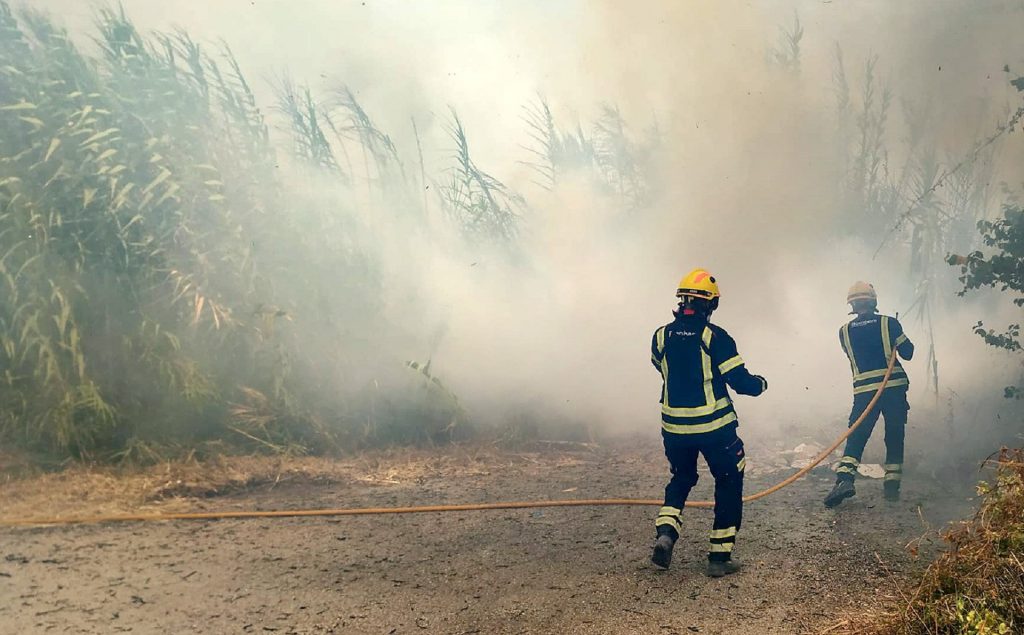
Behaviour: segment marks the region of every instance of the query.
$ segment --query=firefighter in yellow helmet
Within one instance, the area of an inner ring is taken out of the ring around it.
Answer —
[[[847,296],[854,318],[841,327],[839,334],[840,344],[849,360],[853,376],[853,405],[849,420],[850,424],[860,417],[882,382],[893,350],[905,360],[911,360],[915,347],[904,333],[901,325],[896,318],[878,314],[876,291],[871,284],[859,280],[850,287]],[[886,454],[884,493],[886,500],[899,500],[904,450],[905,429],[909,407],[907,399],[909,380],[901,364],[897,360],[885,390],[874,408],[857,430],[849,437],[837,470],[837,482],[823,502],[831,509],[855,494],[854,482],[864,449],[880,414],[884,417]]]
[[[767,389],[767,382],[761,377],[749,373],[732,337],[723,329],[709,321],[721,298],[716,278],[703,269],[695,269],[680,281],[676,295],[679,301],[672,322],[657,329],[652,340],[651,361],[661,374],[663,382],[661,401],[663,441],[672,476],[665,490],[665,498],[655,522],[657,535],[651,562],[664,569],[670,565],[673,547],[682,529],[682,511],[689,492],[698,480],[697,467],[698,454],[703,455],[715,480],[715,513],[710,538],[707,572],[708,576],[719,577],[739,571],[739,565],[731,557],[742,514],[742,493],[745,458],[743,444],[737,434],[737,417],[727,386],[741,394],[757,396]]]

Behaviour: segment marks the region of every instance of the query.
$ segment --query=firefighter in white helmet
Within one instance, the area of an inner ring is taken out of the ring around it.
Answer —
[[[665,490],[665,497],[655,522],[657,535],[651,562],[666,569],[671,561],[673,547],[682,529],[682,511],[691,488],[697,483],[697,456],[703,455],[715,480],[715,500],[714,521],[710,536],[707,575],[717,577],[735,573],[740,567],[731,557],[742,515],[743,472],[746,461],[742,442],[735,432],[739,422],[727,386],[740,394],[757,396],[767,389],[767,381],[747,370],[732,337],[722,328],[709,322],[710,315],[718,306],[720,295],[716,278],[703,269],[696,269],[682,279],[677,290],[678,304],[673,322],[657,329],[652,339],[652,363],[660,371],[663,381],[661,404],[663,441],[672,476]]]
[[[847,300],[855,317],[840,328],[839,337],[841,346],[849,360],[853,376],[853,405],[849,420],[849,426],[860,417],[883,381],[893,349],[905,360],[911,360],[915,347],[904,333],[901,325],[896,318],[878,314],[876,291],[870,283],[858,281],[849,288]],[[823,502],[831,509],[855,494],[854,482],[863,452],[879,416],[884,417],[886,454],[884,489],[885,499],[893,501],[899,499],[904,453],[905,429],[909,407],[907,399],[909,379],[898,359],[885,390],[874,408],[856,431],[849,437],[837,470],[837,482]]]

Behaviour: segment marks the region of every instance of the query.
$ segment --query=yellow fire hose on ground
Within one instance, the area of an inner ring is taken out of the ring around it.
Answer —
[[[591,499],[507,502],[396,507],[282,510],[262,511],[233,511],[180,513],[120,514],[57,518],[31,518],[7,520],[0,520],[0,526],[57,525],[137,521],[198,520],[297,517],[372,515],[441,512],[559,507],[599,506],[660,506],[664,502],[659,499]],[[894,348],[885,374],[880,385],[862,414],[830,447],[823,451],[809,464],[781,482],[769,488],[743,498],[744,503],[754,501],[776,492],[800,479],[823,461],[858,428],[873,410],[885,389],[895,365],[898,353]],[[687,501],[686,507],[714,508],[714,501]]]

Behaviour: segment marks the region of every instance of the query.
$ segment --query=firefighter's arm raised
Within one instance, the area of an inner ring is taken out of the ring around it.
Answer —
[[[728,334],[720,330],[715,333],[711,343],[711,354],[712,362],[724,378],[729,386],[739,394],[757,396],[768,390],[768,383],[763,377],[752,374],[748,371],[742,358],[738,353],[735,342]]]
[[[912,360],[915,348],[914,345],[904,333],[901,325],[898,320],[892,318],[890,329],[890,335],[893,339],[892,343],[898,352],[899,356],[905,360]]]

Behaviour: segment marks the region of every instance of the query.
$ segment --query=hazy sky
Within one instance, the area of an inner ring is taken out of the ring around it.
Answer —
[[[618,103],[632,120],[689,111],[698,120],[703,106],[743,95],[737,84],[747,82],[778,38],[780,26],[790,26],[797,11],[804,28],[802,66],[820,86],[830,82],[835,43],[841,43],[852,68],[859,68],[868,54],[880,55],[879,73],[936,93],[956,94],[945,106],[955,112],[975,107],[974,100],[1008,94],[1001,66],[1023,61],[1011,45],[1024,25],[1024,10],[1010,2],[937,0],[834,2],[781,0],[702,3],[672,2],[444,0],[405,2],[398,0],[229,0],[197,1],[125,0],[122,5],[142,30],[185,28],[195,39],[212,44],[223,38],[234,50],[256,89],[270,101],[269,79],[285,72],[321,91],[345,82],[398,141],[409,135],[409,115],[428,120],[453,105],[462,114],[483,158],[511,167],[517,158],[508,155],[523,133],[522,107],[539,93],[549,98],[560,116],[589,118],[600,101]],[[85,0],[29,0],[26,5],[50,11],[80,36],[92,22],[96,4]],[[827,88],[805,94],[805,99],[830,99]],[[748,104],[758,106],[757,85]]]

